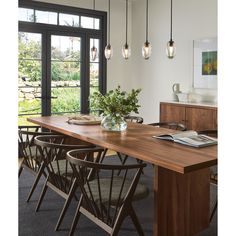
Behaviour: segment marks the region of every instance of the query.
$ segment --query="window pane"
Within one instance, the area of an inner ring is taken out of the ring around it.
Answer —
[[[92,87],[96,86],[95,87],[99,85],[99,64],[97,63],[90,63],[90,86]]]
[[[59,86],[80,86],[80,63],[72,62],[62,62],[52,61],[51,66],[51,74],[52,82],[54,81],[58,81],[52,85]],[[75,81],[75,83],[70,83],[70,81]]]
[[[19,55],[18,64],[18,107],[19,119],[18,121],[19,125],[27,124],[26,119],[30,116],[36,114],[41,114],[41,80],[42,74],[41,67],[42,69],[41,52],[41,34],[21,32],[19,32],[18,41],[18,51]]]
[[[75,27],[79,27],[79,16],[75,15],[65,14],[60,13],[59,16],[59,24],[62,25]]]
[[[99,24],[100,20],[99,19],[90,17],[86,17],[82,16],[81,19],[81,27],[84,28],[95,29],[99,29]]]
[[[36,10],[35,13],[36,22],[39,23],[53,24],[57,24],[57,13],[53,12],[43,11]]]
[[[51,106],[52,114],[73,113],[80,112],[80,90],[81,92],[80,83],[80,45],[81,39],[78,37],[61,36],[55,35],[51,35],[51,79],[52,77],[51,85],[52,89],[51,93],[52,97],[57,97],[51,100]]]
[[[55,113],[76,113],[80,111],[80,89],[76,88],[70,88],[61,87],[57,88],[52,88],[52,96],[58,97],[56,99],[52,99],[51,104],[52,102],[52,114]]]
[[[21,32],[19,32],[18,35],[18,58],[26,60],[27,59],[41,59],[41,36],[40,34]]]
[[[32,9],[23,8],[19,8],[18,17],[19,17],[19,21],[21,21],[34,22],[34,10]]]
[[[52,60],[67,61],[75,61],[79,62],[80,60],[80,54],[81,40],[79,37],[59,36],[54,36],[54,34],[51,38],[52,42],[51,43],[51,56]]]

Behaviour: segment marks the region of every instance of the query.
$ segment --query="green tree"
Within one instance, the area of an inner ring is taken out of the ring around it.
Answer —
[[[19,61],[18,65],[19,71],[19,76],[20,78],[25,77],[29,78],[32,81],[39,81],[41,78],[41,63],[37,60],[42,58],[41,57],[41,47],[40,42],[34,41],[35,40],[30,40],[27,38],[27,34],[23,33],[19,33],[18,40],[18,55]]]

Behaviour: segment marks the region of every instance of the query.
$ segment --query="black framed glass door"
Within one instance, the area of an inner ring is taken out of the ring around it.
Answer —
[[[106,13],[102,12],[44,3],[27,1],[19,1],[19,76],[18,80],[19,88],[19,124],[24,123],[27,117],[37,115],[54,115],[95,112],[89,104],[89,96],[93,91],[98,90],[104,94],[106,91],[106,61],[103,55],[103,49],[106,44]],[[93,44],[98,48],[98,56],[94,62],[90,57],[90,49]],[[26,97],[22,95],[22,89],[27,93]],[[28,64],[30,64],[30,70]]]

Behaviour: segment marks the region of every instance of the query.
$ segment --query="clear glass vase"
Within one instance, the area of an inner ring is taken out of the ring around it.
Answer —
[[[110,115],[106,116],[102,119],[101,125],[103,129],[110,131],[123,131],[127,129],[127,123],[123,117],[119,116],[108,116]]]

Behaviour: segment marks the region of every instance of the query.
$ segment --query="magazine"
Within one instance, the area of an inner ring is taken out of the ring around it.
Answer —
[[[165,134],[157,136],[153,136],[153,138],[168,140],[174,141],[174,142],[182,144],[187,145],[194,147],[203,147],[217,144],[217,139],[212,137],[206,136],[208,135],[199,134],[195,131],[191,130],[189,131],[185,131],[173,134]]]

